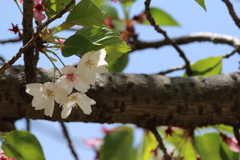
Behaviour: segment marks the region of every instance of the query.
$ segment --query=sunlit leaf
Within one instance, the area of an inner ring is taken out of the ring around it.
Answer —
[[[128,7],[132,5],[136,0],[122,0],[121,3],[126,7]]]
[[[17,130],[19,131],[13,131],[7,134],[7,135],[4,139],[2,146],[2,148],[7,156],[10,158],[16,158],[19,160],[45,160],[42,148],[36,137],[27,131],[23,131]]]
[[[123,54],[121,57],[113,61],[111,61],[107,64],[110,66],[107,67],[110,73],[111,72],[122,72],[128,63],[128,54]]]
[[[133,145],[133,132],[132,128],[124,126],[123,126],[115,129],[115,131],[107,134],[104,139],[104,143],[101,147],[100,152],[100,160],[135,160],[132,158],[136,157],[136,152],[132,145]]]
[[[97,6],[99,6],[105,2],[107,0],[92,0],[93,3]]]
[[[209,133],[199,136],[194,136],[194,143],[198,152],[200,155],[201,159],[206,160],[222,160],[221,156],[220,155],[220,148],[221,144],[220,143],[221,139],[218,133]]]
[[[216,128],[223,132],[227,132],[231,134],[235,133],[233,131],[233,127],[231,126],[220,124],[222,125],[216,125]]]
[[[205,1],[203,0],[195,0],[202,8],[206,11]]]
[[[92,51],[96,51],[101,49],[104,48],[106,49],[107,53],[106,61],[110,61],[114,60],[118,58],[123,54],[131,50],[130,49],[126,44],[125,44],[121,38],[120,34],[116,30],[109,27],[104,26],[100,28],[98,28],[84,27],[84,28],[78,31],[72,36],[67,39],[64,44],[62,48],[62,52],[63,56],[68,57],[74,55],[76,55],[81,56],[87,52]]]
[[[44,6],[46,14],[47,14],[48,18],[50,18],[54,17],[57,13],[66,7],[71,1],[72,0],[44,0]],[[75,5],[74,3],[69,9],[72,9]]]
[[[153,153],[151,151],[155,149],[156,149],[156,148],[158,144],[158,142],[156,140],[155,136],[149,131],[145,130],[144,132],[143,143],[143,147],[142,151],[141,160],[148,160],[153,157]]]
[[[221,73],[222,67],[222,56],[218,56],[220,57],[211,57],[204,59],[198,61],[193,64],[191,64],[191,69],[194,77],[195,76],[208,76],[219,75]],[[183,77],[187,77],[186,71],[183,76]]]
[[[65,23],[67,23],[84,26],[91,27],[98,26],[98,27],[102,26],[102,18],[103,12],[99,9],[98,8],[94,3],[89,0],[81,0],[73,9],[68,16]]]
[[[151,13],[156,23],[156,24],[160,25],[173,26],[180,26],[170,15],[161,9],[152,7],[150,9],[150,13]],[[150,24],[148,20],[144,20],[143,23],[144,24]]]
[[[101,5],[99,8],[106,13],[103,14],[103,19],[107,18],[108,17],[116,18],[117,19],[118,18],[118,14],[117,10],[113,7],[106,5]]]

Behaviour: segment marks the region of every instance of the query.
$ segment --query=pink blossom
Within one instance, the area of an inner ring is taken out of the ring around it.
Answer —
[[[237,139],[235,137],[231,137],[231,138],[226,136],[225,134],[221,133],[220,134],[221,138],[222,136],[222,141],[228,145],[229,149],[235,152],[240,152],[240,147],[239,147]]]
[[[107,129],[109,128],[102,127],[102,131],[106,134],[113,132],[115,129],[113,128]]]
[[[15,158],[9,158],[3,153],[5,152],[1,152],[0,156],[0,160],[18,160]]]
[[[36,2],[34,6],[34,17],[37,21],[41,21],[45,19],[46,17],[43,13],[42,15],[42,11],[44,11],[44,5],[39,3],[40,2]]]
[[[104,140],[95,138],[89,139],[82,138],[83,142],[88,146],[94,148],[99,146],[103,144],[103,141]]]
[[[64,39],[58,39],[56,42],[61,45],[63,45],[65,41]]]
[[[18,34],[20,40],[22,37],[20,30],[17,23],[15,26],[12,22],[11,24],[12,26],[13,27],[8,29],[8,30],[14,32],[14,34]]]

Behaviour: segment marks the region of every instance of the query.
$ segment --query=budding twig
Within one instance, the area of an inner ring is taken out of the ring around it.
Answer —
[[[186,72],[188,76],[192,76],[192,72],[190,67],[190,63],[189,61],[182,50],[178,47],[177,43],[168,37],[167,32],[162,29],[155,23],[155,21],[150,12],[150,8],[149,8],[151,1],[152,0],[146,0],[145,3],[145,13],[147,17],[147,18],[150,23],[158,33],[161,33],[170,44],[176,49],[179,54],[180,58],[181,56],[185,62],[186,68]]]

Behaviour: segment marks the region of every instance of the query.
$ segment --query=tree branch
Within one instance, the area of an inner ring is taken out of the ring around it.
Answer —
[[[232,4],[229,0],[222,0],[226,5],[228,9],[229,13],[237,26],[238,26],[239,29],[240,27],[240,20],[235,12],[235,11]]]
[[[150,23],[155,29],[157,32],[163,34],[163,35],[168,42],[176,49],[179,54],[180,58],[181,56],[185,62],[186,68],[186,72],[188,76],[192,76],[192,72],[190,67],[190,63],[189,61],[182,50],[178,47],[177,43],[168,37],[167,32],[162,29],[161,28],[160,26],[155,23],[155,21],[150,12],[150,8],[149,8],[151,1],[152,0],[146,0],[145,3],[145,13],[147,18]]]
[[[165,74],[173,72],[179,70],[185,69],[186,67],[187,66],[184,65],[180,66],[174,67],[165,71],[162,71],[156,74],[162,75],[166,75]],[[233,55],[237,52],[239,52],[240,48],[240,46],[237,47],[232,51],[224,55],[221,56],[224,58],[228,58]]]
[[[65,124],[63,123],[65,122],[60,122],[64,135],[68,142],[68,145],[72,153],[76,160],[80,160],[79,159],[73,147],[70,137],[68,133],[68,131]]]
[[[234,47],[238,47],[240,44],[240,39],[239,39],[236,37],[231,36],[227,35],[213,33],[203,32],[196,32],[198,33],[193,33],[185,36],[174,38],[171,39],[176,42],[179,45],[191,43],[196,42],[206,42],[204,41],[212,42],[216,44],[227,44]],[[150,48],[159,48],[163,46],[170,45],[172,44],[166,40],[162,40],[158,41],[152,42],[136,41],[136,45],[132,49],[132,51],[145,49]]]
[[[26,51],[28,48],[28,47],[32,45],[42,30],[43,29],[49,24],[58,18],[61,18],[63,14],[67,12],[69,8],[75,1],[76,0],[72,0],[64,9],[57,13],[57,15],[47,21],[39,26],[39,29],[34,35],[31,39],[31,40],[27,42],[28,43],[24,45],[24,46],[19,49],[19,52],[8,61],[3,64],[0,68],[0,75],[8,68],[12,66],[16,61],[17,60],[21,57],[22,53]]]
[[[17,38],[19,39],[14,39],[4,40],[0,40],[0,44],[11,43],[19,42],[23,40],[21,39]]]
[[[167,160],[171,160],[171,158],[168,154],[166,149],[164,145],[161,137],[156,128],[157,127],[152,127],[154,128],[149,128],[149,129],[154,135],[156,139],[157,140],[159,145],[158,145],[161,150],[162,150],[164,154],[164,158]]]
[[[170,126],[177,126],[185,128],[193,128],[208,125],[224,124],[234,126],[238,125],[236,119],[240,119],[240,72],[222,75],[205,77],[191,77],[187,78],[177,77],[172,78],[159,75],[141,75],[117,73],[110,73],[98,75],[96,83],[86,94],[96,101],[96,105],[92,106],[93,112],[89,115],[85,115],[81,110],[73,108],[72,112],[66,120],[61,120],[61,110],[56,104],[52,118],[45,116],[43,110],[35,110],[31,103],[23,101],[22,92],[26,92],[22,84],[24,80],[23,70],[23,66],[16,66],[6,70],[4,74],[0,76],[0,117],[7,119],[18,119],[23,118],[38,119],[42,119],[54,121],[61,121],[107,123],[130,123],[147,128],[163,125]],[[38,82],[41,83],[51,81],[53,70],[48,69],[38,69]]]

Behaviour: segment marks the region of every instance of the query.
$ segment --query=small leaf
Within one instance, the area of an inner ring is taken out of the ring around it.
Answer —
[[[169,14],[162,10],[158,8],[151,7],[150,9],[150,13],[151,13],[156,23],[156,24],[160,25],[173,26],[180,26]],[[144,24],[148,24],[148,25],[150,24],[148,20],[144,20],[143,23]]]
[[[46,14],[47,14],[48,18],[50,18],[54,17],[57,13],[66,7],[71,1],[72,0],[44,0],[44,6]],[[72,9],[75,5],[74,3],[69,9]]]
[[[135,1],[136,0],[122,0],[121,3],[126,7],[128,7],[132,5]]]
[[[194,0],[203,8],[206,12],[206,8],[204,0]]]
[[[220,57],[208,57],[210,58],[200,60],[191,65],[191,69],[193,74],[193,76],[208,76],[219,75],[221,73],[222,67],[222,56],[218,56]],[[186,71],[183,76],[183,77],[187,77]]]
[[[133,144],[133,132],[132,128],[124,126],[123,126],[115,129],[115,131],[107,134],[104,139],[104,143],[101,147],[100,152],[100,160],[134,160],[132,159],[136,156],[135,153],[135,148],[134,150],[132,146]]]
[[[153,157],[153,153],[151,151],[156,149],[156,148],[158,144],[158,142],[157,142],[155,137],[150,131],[146,131],[145,129],[144,133],[143,142],[143,148],[141,154],[142,152],[141,159],[142,160],[148,160],[152,158]]]
[[[99,8],[106,13],[103,14],[103,19],[110,17],[118,19],[118,15],[117,10],[113,7],[105,5],[101,5]]]
[[[206,160],[222,160],[220,154],[219,149],[220,151],[220,137],[218,133],[210,133],[200,136],[194,136],[194,143],[196,147],[197,151],[200,155],[201,159]]]
[[[118,58],[123,54],[131,50],[130,49],[126,44],[125,44],[121,38],[120,34],[116,30],[109,27],[104,26],[100,28],[83,27],[85,28],[78,30],[73,36],[72,36],[67,39],[64,44],[62,48],[62,52],[63,56],[68,57],[73,55],[77,55],[81,57],[81,56],[87,52],[92,51],[96,51],[101,49],[104,48],[106,49],[107,53],[106,61],[108,62],[114,60]]]
[[[239,152],[233,152],[233,151],[229,149],[228,145],[222,142],[220,148],[219,153],[220,151],[220,155],[222,159],[223,160],[238,160],[239,158],[239,154],[240,156]]]
[[[4,139],[2,146],[2,148],[7,156],[10,158],[16,158],[19,160],[35,160],[33,159],[40,160],[45,160],[42,148],[39,142],[34,135],[33,135],[27,131],[23,131],[17,130],[19,131],[13,131],[7,134],[7,135]]]
[[[107,64],[110,66],[107,67],[110,73],[111,72],[122,72],[128,63],[128,54],[123,54],[121,57],[113,61],[111,61]]]
[[[99,9],[97,7],[94,3],[89,0],[82,0],[75,6],[68,16],[65,23],[69,23],[77,25],[85,26],[90,27],[95,27],[93,26],[101,27],[102,25],[102,18],[103,12]]]
[[[96,6],[100,6],[102,4],[104,4],[102,3],[106,1],[104,0],[92,0],[92,1]]]
[[[228,134],[231,133],[229,134],[234,134],[233,129],[233,127],[231,126],[220,124],[222,125],[216,125],[215,127],[222,132],[226,132],[225,133],[227,132]]]

